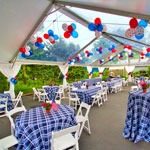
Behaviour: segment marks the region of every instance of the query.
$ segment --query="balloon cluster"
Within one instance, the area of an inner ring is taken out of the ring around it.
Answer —
[[[82,60],[83,58],[82,59],[81,54],[77,54],[79,55],[75,56],[75,59],[78,61]]]
[[[90,71],[89,76],[92,76],[93,74],[93,72],[91,72]]]
[[[68,64],[73,65],[74,65],[75,60],[71,58],[68,59]]]
[[[89,57],[93,55],[94,54],[90,51],[85,50],[87,51],[84,52],[88,55],[86,56]]]
[[[119,60],[120,59],[123,58],[123,54],[121,53],[119,54],[118,55]]]
[[[103,72],[99,72],[100,75],[103,75]]]
[[[104,48],[100,47],[98,48],[96,48],[96,53],[98,54],[102,54],[102,49]]]
[[[106,25],[104,25],[101,23],[101,19],[100,18],[96,18],[94,21],[94,23],[90,23],[88,26],[88,29],[91,31],[95,31],[95,35],[97,38],[101,36],[102,32],[101,34],[102,31],[106,31]]]
[[[66,79],[68,79],[68,73],[66,73],[65,76]]]
[[[126,30],[125,35],[127,38],[131,38],[131,37],[135,36],[135,38],[139,40],[143,38],[144,36],[144,27],[145,29],[148,25],[148,24],[145,20],[141,20],[138,22],[139,21],[135,18],[132,18],[129,22],[130,28]]]
[[[112,51],[112,53],[114,53],[118,50],[115,49],[115,45],[113,45],[107,49],[110,51]]]
[[[17,84],[17,77],[13,77],[15,78],[11,78],[10,81],[11,82],[13,83],[11,84],[15,84],[13,85]]]
[[[39,48],[44,49],[45,45],[41,42],[43,42],[43,39],[40,37],[39,37],[36,39],[35,46]]]
[[[127,52],[130,56],[132,52],[132,46],[130,44],[129,46],[125,45],[124,48],[124,53],[126,53]]]
[[[131,75],[131,72],[129,72],[128,75]]]
[[[114,59],[113,56],[109,56],[108,59],[110,61],[112,61]]]
[[[129,57],[133,57],[133,52],[131,52],[131,55],[130,53]]]
[[[65,22],[62,26],[62,27],[65,32],[64,33],[64,37],[66,38],[70,38],[71,35],[73,38],[78,38],[78,32],[74,30],[76,30],[76,24],[72,23],[71,25],[67,25]]]
[[[29,56],[33,55],[33,51],[30,50],[32,49],[28,46],[24,47],[26,48],[20,48],[19,51],[21,52],[21,56],[24,58],[27,58],[25,57]]]
[[[52,30],[48,30],[48,34],[46,33],[42,36],[46,39],[49,39],[50,43],[53,44],[55,43],[56,42],[54,41],[59,39],[59,36],[53,33],[55,32]]]
[[[144,56],[149,57],[150,55],[150,48],[143,47],[142,49],[143,51],[141,53],[141,59],[144,59],[146,57]]]
[[[104,59],[100,59],[99,62],[101,64],[105,63],[104,62]]]

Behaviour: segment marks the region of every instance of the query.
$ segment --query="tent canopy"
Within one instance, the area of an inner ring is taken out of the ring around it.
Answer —
[[[149,26],[144,29],[144,37],[142,40],[138,40],[134,37],[130,39],[125,37],[125,32],[129,27],[129,20],[133,17],[140,19],[144,19],[149,22],[150,16],[150,11],[148,1],[141,2],[137,0],[131,1],[122,1],[116,0],[112,1],[95,0],[91,2],[88,2],[84,0],[80,1],[76,0],[75,1],[69,0],[57,0],[53,1],[49,0],[16,0],[10,1],[6,0],[4,1],[0,1],[0,21],[1,19],[0,26],[1,26],[0,31],[0,53],[1,51],[0,60],[1,63],[10,63],[33,64],[56,65],[63,65],[68,64],[68,58],[75,58],[73,57],[80,53],[83,59],[79,61],[76,60],[74,66],[90,66],[97,67],[104,66],[102,67],[117,66],[134,65],[138,66],[149,65],[149,56],[141,60],[140,54],[143,47],[150,47],[150,40],[146,37],[149,37],[150,30]],[[52,29],[59,37],[55,44],[51,44],[48,40],[43,40],[45,47],[44,49],[33,50],[34,53],[31,58],[30,56],[25,59],[21,57],[21,53],[19,53],[19,49],[27,45],[31,46],[33,48],[30,41],[31,37],[37,38],[38,36],[43,38],[43,34],[47,33],[49,29]],[[107,30],[103,32],[101,38],[95,38],[95,33],[88,30],[88,26],[90,22],[94,22],[94,19],[98,17],[102,18],[101,19],[103,24],[107,25]],[[77,31],[79,35],[77,39],[70,37],[68,40],[63,37],[64,32],[61,26],[64,22],[68,24],[75,23],[77,27],[76,31]],[[133,49],[134,57],[130,58],[123,53],[124,56],[123,59],[118,59],[118,54],[123,52],[123,45],[132,45]],[[117,52],[113,53],[107,49],[112,45],[116,46]],[[101,46],[103,47],[103,54],[96,54],[96,48]],[[94,55],[88,58],[87,57],[84,50],[91,50]],[[111,56],[115,59],[110,62],[107,58]],[[99,61],[100,59],[104,59],[104,64],[100,64]]]

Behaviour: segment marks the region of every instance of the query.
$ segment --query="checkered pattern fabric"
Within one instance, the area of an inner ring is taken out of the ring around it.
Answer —
[[[48,96],[49,100],[55,99],[56,95],[57,90],[58,92],[59,87],[58,86],[54,86],[50,87],[52,86],[46,86],[48,87],[44,87],[44,88],[46,92],[47,94],[48,92]]]
[[[73,82],[72,85],[73,83],[74,87],[79,88],[81,88],[82,82]]]
[[[80,97],[80,101],[83,102],[87,103],[87,104],[91,105],[94,99],[91,97],[97,93],[97,91],[101,89],[101,87],[91,86],[90,85],[88,89],[84,88],[79,89],[71,91],[77,93],[78,97],[79,99]]]
[[[125,138],[129,138],[130,141],[134,141],[136,143],[142,140],[147,141],[145,142],[150,142],[150,89],[147,89],[147,93],[142,93],[144,92],[140,89],[139,91],[134,91],[130,92],[128,100],[127,114],[126,116],[125,125],[123,133],[123,137]]]
[[[89,79],[81,80],[82,83],[87,82],[88,82],[90,86],[93,86],[95,84],[96,86],[97,82],[101,82],[103,80],[100,78],[92,78],[94,79]]]
[[[8,96],[7,107],[8,112],[9,111],[13,109],[14,109],[14,107],[9,93],[5,94],[0,94],[0,98],[7,98]],[[4,111],[4,108],[0,108],[0,111]],[[6,103],[1,101],[0,104],[4,104]]]
[[[72,107],[65,105],[58,105],[58,111],[52,110],[51,108],[50,112],[51,110],[50,114],[46,114],[45,111],[46,110],[42,107],[38,107],[25,112],[24,112],[16,118],[15,123],[15,135],[19,142],[19,143],[16,148],[18,150],[22,150],[20,149],[27,150],[51,150],[51,137],[52,131],[57,131],[73,126],[77,124],[76,121],[74,111]]]

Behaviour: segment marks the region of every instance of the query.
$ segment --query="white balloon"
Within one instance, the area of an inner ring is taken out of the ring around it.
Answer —
[[[62,27],[64,31],[68,31],[68,26],[65,22],[63,25],[62,23]]]
[[[49,38],[50,43],[51,42],[55,40],[54,39],[51,35]]]
[[[74,65],[74,62],[72,62],[71,65]]]
[[[131,54],[131,50],[128,50],[128,54],[130,55]]]
[[[81,55],[82,54],[78,54],[79,58]]]
[[[33,49],[36,50],[38,48],[38,46],[37,48],[34,44]]]
[[[75,62],[75,59],[73,59],[73,62]]]
[[[123,49],[127,52],[128,52],[128,48]]]
[[[30,52],[28,51],[26,51],[25,54],[26,56],[30,56]]]
[[[148,49],[145,47],[142,48],[143,51]]]
[[[97,31],[95,33],[95,37],[98,38],[102,35],[102,33]]]
[[[32,44],[35,44],[36,40],[33,36],[32,38],[31,36],[30,41]]]
[[[80,60],[84,59],[82,58],[84,57],[80,57]]]
[[[30,51],[31,47],[30,49],[30,46],[27,46],[25,47],[26,51]]]
[[[143,53],[146,54],[147,52],[146,48],[145,50],[144,48]]]

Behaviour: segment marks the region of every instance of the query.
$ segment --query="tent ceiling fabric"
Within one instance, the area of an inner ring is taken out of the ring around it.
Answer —
[[[104,12],[110,13],[118,15],[134,17],[143,19],[150,20],[150,11],[149,7],[150,5],[150,1],[148,0],[143,1],[137,0],[106,0],[94,0],[90,1],[84,0],[55,0],[55,3],[63,4],[66,5],[71,6],[88,9]]]
[[[0,0],[0,47],[0,61],[3,62],[8,62],[11,60],[18,50],[23,42],[27,37],[37,22],[38,20],[46,9],[51,3],[51,1],[49,0]]]

